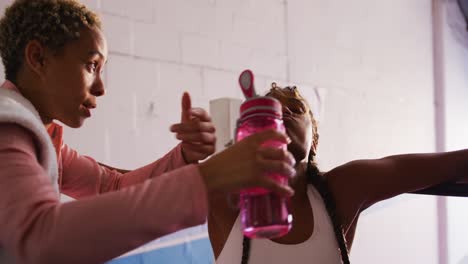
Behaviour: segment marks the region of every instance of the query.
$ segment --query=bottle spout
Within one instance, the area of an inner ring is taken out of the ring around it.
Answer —
[[[239,84],[246,99],[249,99],[257,96],[254,85],[254,76],[252,71],[250,70],[245,70],[240,74],[239,79]]]

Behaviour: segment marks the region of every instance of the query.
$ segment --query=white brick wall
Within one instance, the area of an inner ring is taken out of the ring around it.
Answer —
[[[208,37],[197,34],[184,34],[182,37],[182,63],[187,64],[205,66],[210,67],[217,68],[219,64],[220,48],[219,41],[213,38]]]
[[[102,14],[101,19],[103,24],[103,28],[106,33],[108,43],[110,52],[125,54],[133,54],[133,50],[132,50],[134,35],[137,30],[134,31],[132,22],[128,18],[106,14]]]
[[[435,151],[433,91],[431,1],[379,1],[367,0],[349,1],[327,0],[287,0],[287,11],[288,58],[291,81],[321,90],[323,95],[323,110],[319,131],[321,138],[318,151],[321,168],[328,169],[353,159],[366,158],[377,158],[387,155],[408,152]],[[351,256],[351,260],[356,263],[438,263],[437,213],[435,199],[431,197],[421,197],[403,196],[370,209],[361,218]]]
[[[322,168],[327,169],[352,159],[367,157],[375,158],[390,154],[434,150],[434,123],[431,27],[431,0],[405,0],[385,1],[363,0],[348,1],[326,0],[85,0],[87,5],[101,14],[110,49],[109,62],[106,71],[107,97],[98,100],[99,108],[92,119],[80,131],[66,130],[66,141],[80,151],[117,167],[134,168],[156,159],[177,143],[167,128],[180,119],[180,98],[184,89],[192,94],[195,106],[209,107],[209,100],[221,97],[243,98],[237,86],[237,76],[244,68],[252,68],[257,75],[257,89],[265,91],[272,80],[282,84],[298,84],[319,115],[321,139],[319,157]],[[372,210],[363,217],[353,249],[352,260],[356,263],[396,263],[394,258],[381,258],[390,251],[394,256],[403,256],[397,263],[437,263],[436,225],[434,216],[435,204],[432,198],[404,199],[383,206],[389,210]],[[386,233],[380,233],[384,221],[390,224]],[[10,1],[0,0],[0,8]]]

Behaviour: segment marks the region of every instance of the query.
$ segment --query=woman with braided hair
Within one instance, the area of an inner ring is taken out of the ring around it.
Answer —
[[[189,95],[183,94],[181,122],[172,126],[171,130],[182,142],[162,158],[144,167],[131,171],[115,169],[97,162],[92,158],[80,155],[62,141],[62,128],[55,120],[73,128],[79,128],[97,105],[97,98],[105,94],[102,71],[108,56],[107,45],[98,16],[75,0],[15,0],[0,20],[0,53],[5,67],[6,81],[0,87],[0,263],[33,264],[95,264],[107,261],[166,234],[204,223],[207,217],[208,197],[211,193],[237,190],[247,186],[261,186],[285,195],[291,195],[293,190],[261,175],[268,169],[287,175],[294,174],[292,155],[281,150],[261,146],[265,140],[289,141],[286,135],[271,130],[249,138],[201,163],[197,162],[213,154],[215,142],[214,127],[207,112],[199,108],[192,108]],[[59,192],[78,199],[67,203],[60,203]],[[241,164],[230,162],[235,156]]]
[[[316,122],[308,104],[295,87],[280,88],[273,84],[271,90],[266,94],[279,100],[283,107],[283,118],[287,133],[292,141],[287,148],[295,157],[297,175],[290,181],[295,193],[290,200],[290,210],[293,217],[292,228],[287,235],[272,240],[264,239],[248,239],[242,235],[239,213],[225,197],[211,200],[208,222],[210,238],[216,259],[217,264],[285,264],[308,264],[313,263],[328,264],[349,263],[348,252],[351,247],[357,222],[361,212],[375,203],[403,193],[416,191],[447,182],[468,183],[468,149],[443,153],[398,155],[372,160],[358,160],[347,163],[324,173],[320,172],[315,161],[319,136]]]

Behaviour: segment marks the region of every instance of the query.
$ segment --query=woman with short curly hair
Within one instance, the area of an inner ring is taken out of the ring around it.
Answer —
[[[215,144],[214,127],[207,112],[199,108],[192,108],[188,93],[182,96],[181,123],[173,125],[171,129],[182,142],[162,158],[144,167],[131,171],[116,169],[99,163],[90,157],[82,156],[62,142],[62,128],[55,120],[74,128],[79,128],[97,106],[97,98],[106,94],[101,73],[108,57],[107,44],[97,16],[79,2],[71,0],[15,0],[0,21],[0,51],[5,67],[7,81],[0,86],[0,263],[35,264],[84,264],[102,263],[166,234],[205,222],[207,215],[207,196],[213,192],[234,191],[246,186],[262,186],[287,196],[293,193],[288,186],[282,186],[262,175],[267,169],[283,173],[294,172],[292,155],[282,150],[260,147],[265,140],[287,141],[286,135],[270,131],[248,138],[202,163],[197,163],[213,153]],[[79,200],[63,204],[59,200],[59,192]],[[231,162],[235,158],[240,164]]]
[[[22,0],[16,2],[6,9],[5,15],[0,23],[0,51],[6,73],[5,78],[15,83],[18,72],[23,63],[24,49],[27,43],[32,40],[37,40],[52,51],[59,52],[67,42],[77,40],[80,36],[80,30],[84,27],[95,27],[101,30],[101,23],[97,15],[78,2],[73,0],[51,1],[38,1]]]

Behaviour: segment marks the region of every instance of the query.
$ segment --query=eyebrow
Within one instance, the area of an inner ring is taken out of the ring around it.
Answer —
[[[88,54],[89,56],[93,56],[98,55],[101,59],[105,59],[105,57],[101,52],[96,50],[91,50],[93,51],[89,51]],[[105,62],[106,64],[108,60],[106,60]]]

